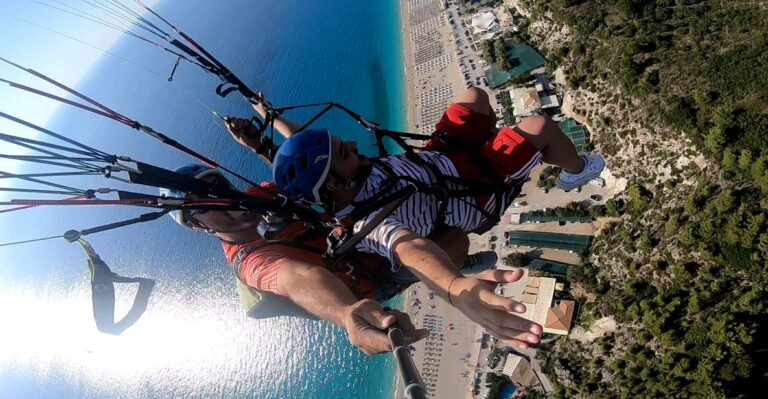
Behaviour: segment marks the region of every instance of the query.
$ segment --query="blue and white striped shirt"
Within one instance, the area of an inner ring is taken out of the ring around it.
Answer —
[[[437,199],[430,195],[422,192],[417,192],[408,198],[366,237],[355,248],[361,252],[374,253],[387,257],[393,265],[399,264],[392,249],[395,235],[399,232],[406,229],[423,236],[430,235],[437,221],[438,211]],[[471,196],[449,198],[444,221],[446,225],[459,228],[466,232],[473,231],[484,223],[486,218],[477,208],[476,198]],[[409,181],[398,179],[387,192],[382,192],[382,188],[389,177],[381,167],[375,163],[360,192],[351,205],[335,214],[340,219],[352,212],[354,204],[376,197],[387,195],[408,185]],[[379,161],[389,166],[396,176],[405,176],[424,183],[435,184],[430,174],[424,166],[407,158],[403,153],[379,159]],[[432,151],[422,151],[417,155],[427,162],[435,165],[444,176],[460,176],[452,161],[444,154]],[[509,192],[500,195],[493,195],[484,208],[489,213],[495,212],[497,201],[501,201],[504,210],[514,198],[510,198]],[[540,152],[525,168],[509,178],[526,177],[541,158]],[[355,223],[352,231],[357,232],[379,213],[372,213]],[[445,183],[449,191],[465,189],[463,185],[451,181]]]

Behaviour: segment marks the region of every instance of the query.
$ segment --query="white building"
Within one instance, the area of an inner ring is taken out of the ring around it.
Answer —
[[[554,278],[530,276],[528,268],[523,268],[524,276],[516,282],[504,285],[504,295],[525,305],[527,310],[520,317],[535,322],[543,326],[545,333],[564,335],[568,334],[575,310],[575,301],[558,300],[553,306],[554,293],[558,285]]]
[[[541,100],[537,91],[535,88],[527,87],[529,88],[523,87],[519,88],[515,88],[510,91],[510,95],[513,101],[514,113],[516,117],[521,117],[533,115],[537,113],[541,109],[542,105]]]
[[[536,382],[535,376],[532,368],[528,360],[518,355],[512,354],[511,353],[507,355],[502,374],[508,376],[516,385],[526,387],[533,386]]]
[[[485,12],[476,15],[472,17],[471,21],[471,25],[473,28],[473,32],[477,33],[490,32],[494,32],[499,30],[499,24],[498,20],[495,15],[491,12]]]
[[[559,100],[558,99],[556,95],[548,95],[542,96],[540,93],[539,98],[540,96],[541,108],[543,109],[556,107],[560,106]]]

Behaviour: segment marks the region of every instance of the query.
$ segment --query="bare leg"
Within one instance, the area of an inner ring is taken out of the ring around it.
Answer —
[[[517,126],[517,131],[527,140],[542,152],[544,162],[558,166],[571,173],[580,173],[584,167],[584,161],[578,154],[571,140],[567,138],[556,123],[546,116],[532,116],[523,119]],[[457,97],[455,102],[477,113],[493,116],[495,120],[495,114],[490,105],[488,94],[483,90],[473,87],[464,91]]]
[[[557,124],[548,117],[538,115],[523,118],[517,126],[517,131],[528,141],[541,151],[543,155],[543,161],[550,164],[558,166],[571,173],[578,173],[582,171],[584,167],[584,161],[578,154],[572,142],[561,130]]]
[[[496,120],[495,113],[491,107],[488,95],[485,91],[478,88],[473,87],[464,91],[456,98],[455,103],[459,104],[477,113],[491,116],[493,119],[493,123],[495,126]]]
[[[469,240],[467,234],[458,228],[452,227],[447,227],[439,231],[430,238],[448,254],[456,267],[461,268],[466,259],[469,247]]]

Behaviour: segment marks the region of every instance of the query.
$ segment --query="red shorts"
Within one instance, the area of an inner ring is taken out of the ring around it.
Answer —
[[[476,143],[479,147],[480,157],[486,161],[498,177],[504,179],[520,177],[529,171],[532,163],[538,162],[540,155],[539,150],[525,139],[516,129],[506,126],[495,134],[494,120],[491,116],[477,113],[459,104],[453,103],[448,108],[436,125],[436,129],[456,138],[463,143],[470,144]],[[462,177],[484,180],[489,178],[486,174],[481,172],[470,159],[471,155],[468,151],[453,151],[447,151]],[[445,144],[433,137],[427,143],[424,149],[437,151],[446,150]]]
[[[477,160],[473,159],[478,153],[447,148],[446,144],[435,138],[430,139],[425,146],[425,150],[444,151],[454,164],[460,176],[468,179],[494,184],[495,178],[488,175],[487,167],[498,177],[506,181],[526,177],[530,171],[541,160],[541,154],[539,150],[525,139],[516,129],[506,126],[497,132],[494,123],[494,118],[488,115],[477,113],[459,104],[453,103],[448,108],[436,126],[436,130],[442,132],[457,139],[469,149],[474,147],[479,149],[480,158],[486,161],[486,169],[479,168]],[[491,194],[476,196],[479,207],[485,208],[491,198]]]

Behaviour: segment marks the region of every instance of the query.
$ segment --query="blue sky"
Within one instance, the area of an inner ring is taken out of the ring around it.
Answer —
[[[51,29],[70,36],[102,49],[108,49],[124,35],[120,32],[39,3],[44,3],[63,8],[61,0],[2,0],[0,4],[0,56],[52,77],[68,86],[76,86],[105,53],[98,50],[45,29]],[[59,103],[14,89],[5,84],[0,84],[0,110],[33,123],[45,126],[58,107]],[[59,90],[32,76],[3,63],[0,67],[0,77],[54,93],[63,94]],[[14,123],[0,118],[0,132],[15,135],[34,137],[33,133]],[[67,5],[93,13],[93,8],[81,0],[64,0]],[[0,160],[0,171],[13,172],[17,167],[16,163]],[[0,153],[19,153],[15,147],[0,142]],[[151,7],[162,0],[144,0]]]

